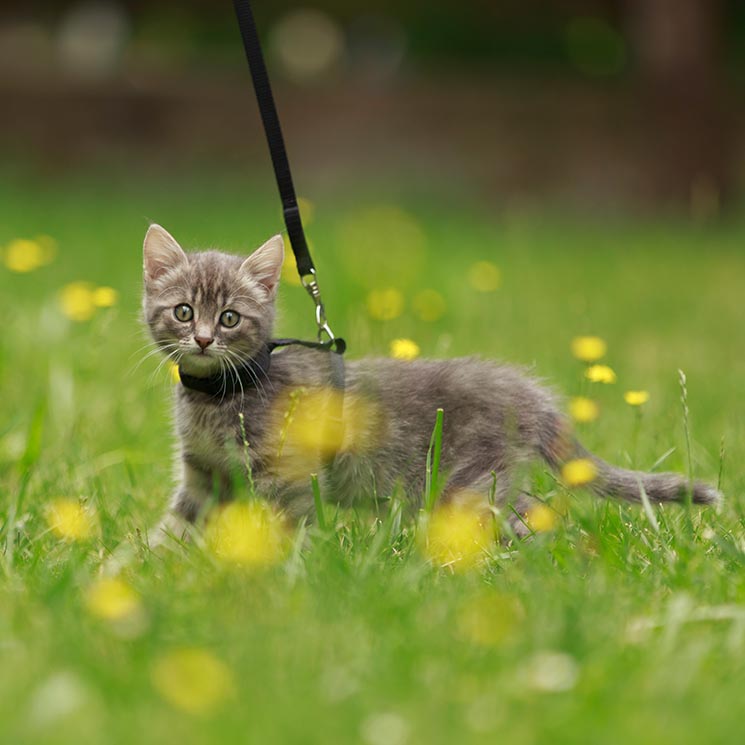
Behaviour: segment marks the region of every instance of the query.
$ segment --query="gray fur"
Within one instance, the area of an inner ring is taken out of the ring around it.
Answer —
[[[475,359],[419,360],[366,359],[347,362],[343,420],[345,438],[329,459],[319,448],[300,453],[286,437],[294,403],[330,388],[329,354],[297,347],[274,352],[267,377],[242,394],[218,400],[178,385],[175,394],[175,423],[180,445],[178,459],[179,483],[163,528],[176,531],[182,521],[193,522],[213,499],[226,500],[232,497],[236,473],[245,475],[245,440],[251,472],[257,491],[279,505],[297,519],[313,512],[309,476],[311,470],[324,474],[324,496],[343,504],[391,496],[398,489],[414,507],[420,503],[424,487],[426,454],[438,406],[444,409],[442,468],[448,478],[442,499],[458,499],[463,493],[486,496],[496,487],[496,500],[524,503],[519,476],[523,464],[542,460],[555,470],[571,458],[588,457],[594,461],[599,475],[589,488],[598,495],[640,501],[640,484],[652,502],[682,501],[688,492],[688,481],[677,473],[651,474],[615,468],[583,449],[571,436],[571,427],[552,392],[515,367]],[[155,343],[193,375],[204,375],[252,356],[271,335],[275,312],[275,296],[282,260],[281,239],[277,236],[246,260],[216,251],[185,254],[163,229],[153,225],[146,238],[144,316]],[[715,489],[698,482],[693,485],[693,502],[712,503],[720,498]],[[224,329],[216,322],[221,312],[229,307],[243,317],[236,329]],[[196,314],[192,323],[177,322],[172,311],[179,303],[188,303]],[[207,353],[202,353],[193,338],[198,333],[215,338]],[[318,428],[325,426],[320,405],[308,414],[318,418]]]

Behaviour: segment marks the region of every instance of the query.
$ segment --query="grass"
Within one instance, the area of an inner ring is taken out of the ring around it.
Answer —
[[[251,249],[281,227],[272,192],[211,178],[201,184],[90,179],[0,186],[0,242],[47,233],[60,244],[55,263],[24,276],[0,269],[0,384],[4,400],[0,416],[0,740],[10,743],[150,742],[423,743],[686,743],[739,741],[745,670],[745,533],[743,514],[745,435],[740,409],[745,377],[744,224],[701,227],[672,222],[593,221],[513,212],[496,215],[470,208],[409,197],[395,209],[367,209],[363,201],[320,196],[310,228],[330,320],[349,340],[352,356],[386,352],[392,338],[411,337],[426,355],[480,354],[526,364],[568,395],[589,394],[601,403],[601,418],[579,429],[585,444],[612,461],[649,468],[658,461],[686,473],[690,464],[696,475],[721,484],[728,499],[721,511],[633,507],[571,494],[568,515],[553,530],[512,546],[495,545],[484,567],[456,574],[429,565],[419,549],[414,526],[400,512],[340,514],[323,504],[327,526],[300,529],[280,565],[253,571],[229,570],[199,548],[139,556],[123,574],[138,607],[137,623],[121,626],[91,613],[90,590],[108,553],[154,525],[171,490],[170,380],[152,357],[137,367],[144,341],[137,322],[141,241],[149,218],[162,223],[187,245]],[[74,279],[112,286],[120,292],[120,303],[82,324],[60,314],[56,293]],[[81,498],[98,515],[99,533],[80,542],[63,542],[49,530],[44,509],[56,497]],[[618,384],[590,385],[569,353],[570,339],[585,332],[606,338]],[[313,333],[312,309],[301,288],[286,285],[280,333],[309,336]],[[368,290],[391,285],[403,291],[408,309],[388,323],[370,320],[364,303]],[[426,324],[409,311],[411,297],[426,287],[439,290],[448,308],[442,319]],[[468,267],[482,258],[497,263],[503,283],[496,292],[476,293],[467,281]],[[649,389],[651,398],[640,414],[622,401],[625,389]],[[539,493],[555,494],[555,483],[539,473]],[[177,657],[185,646],[207,654],[205,660]],[[685,415],[677,370],[686,372]]]

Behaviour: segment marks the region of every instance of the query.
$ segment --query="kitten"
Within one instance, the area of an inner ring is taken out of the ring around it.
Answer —
[[[310,472],[320,473],[324,498],[347,505],[359,499],[388,498],[400,489],[413,507],[420,505],[425,485],[425,463],[437,407],[445,409],[441,468],[447,479],[440,499],[445,501],[480,495],[525,510],[527,495],[521,492],[520,475],[526,463],[542,461],[556,470],[569,459],[589,458],[598,475],[588,486],[595,494],[639,501],[642,487],[652,502],[682,501],[690,488],[686,478],[672,473],[650,474],[617,468],[584,450],[571,436],[571,426],[552,393],[515,368],[471,358],[442,360],[365,359],[346,363],[343,397],[334,386],[333,353],[293,346],[268,354],[284,251],[282,237],[276,235],[247,258],[213,251],[187,254],[163,227],[152,225],[144,242],[144,316],[155,343],[178,364],[183,383],[175,391],[175,420],[179,442],[179,484],[160,532],[182,533],[185,524],[193,523],[214,499],[229,500],[234,492],[236,470],[251,478],[257,491],[295,519],[313,513]],[[716,489],[695,482],[692,501],[711,504],[720,498]]]

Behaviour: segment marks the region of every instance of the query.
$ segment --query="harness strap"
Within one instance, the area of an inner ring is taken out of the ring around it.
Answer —
[[[330,364],[330,384],[336,390],[343,393],[345,386],[344,363],[342,355],[345,347],[343,339],[338,339],[334,342],[313,342],[290,338],[272,339],[252,358],[234,368],[228,367],[208,377],[199,377],[188,374],[179,368],[180,381],[184,387],[203,393],[220,400],[261,386],[267,379],[271,363],[271,355],[275,350],[291,346],[299,346],[329,353],[328,357]]]

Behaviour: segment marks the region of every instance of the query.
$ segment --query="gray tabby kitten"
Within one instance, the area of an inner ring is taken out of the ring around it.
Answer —
[[[642,487],[652,502],[682,501],[690,488],[685,477],[670,473],[650,474],[617,468],[584,450],[571,436],[571,426],[552,393],[515,368],[471,358],[444,360],[365,359],[347,362],[341,430],[333,432],[329,443],[323,437],[341,399],[331,389],[330,354],[298,346],[273,352],[269,368],[251,371],[253,385],[217,396],[180,385],[175,392],[175,419],[179,442],[179,484],[160,532],[182,533],[186,524],[193,523],[215,499],[229,500],[234,490],[236,470],[250,473],[257,491],[295,519],[313,513],[309,473],[323,474],[323,497],[347,505],[358,499],[388,498],[399,489],[413,507],[422,502],[426,457],[437,407],[444,408],[442,468],[447,477],[441,500],[483,499],[496,489],[497,503],[513,502],[520,511],[528,505],[519,478],[527,463],[541,461],[556,469],[569,459],[589,458],[598,474],[588,488],[598,495],[640,501]],[[180,366],[181,375],[201,379],[221,373],[229,377],[262,351],[271,336],[275,313],[275,301],[284,254],[282,237],[276,235],[247,258],[214,251],[186,254],[166,230],[154,224],[147,232],[144,245],[144,316],[155,343]],[[700,504],[718,501],[718,491],[702,483],[694,483],[692,499]]]

